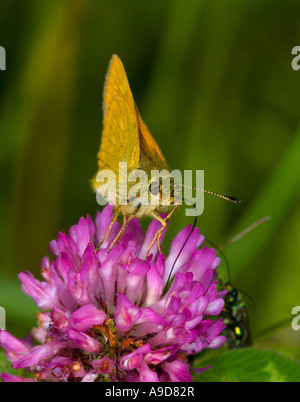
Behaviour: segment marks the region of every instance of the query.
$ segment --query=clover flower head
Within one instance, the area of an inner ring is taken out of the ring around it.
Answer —
[[[58,238],[50,243],[50,250],[54,258],[44,257],[41,272],[43,280],[39,281],[29,272],[19,273],[23,292],[34,299],[40,310],[38,317],[39,324],[25,340],[19,340],[5,330],[0,333],[0,342],[14,369],[22,368],[34,374],[29,379],[2,373],[2,379],[8,382],[23,381],[72,382],[131,381],[153,382],[166,381],[193,381],[187,358],[206,349],[214,349],[223,345],[225,338],[219,334],[226,328],[218,316],[223,308],[225,291],[217,292],[216,271],[220,261],[213,249],[206,247],[199,248],[204,240],[196,227],[178,258],[178,254],[191,230],[189,225],[179,233],[172,242],[168,256],[158,253],[157,243],[152,246],[149,258],[145,259],[147,250],[161,223],[152,220],[145,235],[136,217],[131,221],[122,239],[108,252],[109,246],[119,231],[121,226],[115,222],[109,235],[98,251],[97,246],[103,238],[112,220],[114,210],[108,205],[101,213],[97,213],[95,222],[88,216],[70,228],[68,235],[59,231]],[[171,273],[172,281],[168,280]],[[38,343],[33,343],[33,337]]]

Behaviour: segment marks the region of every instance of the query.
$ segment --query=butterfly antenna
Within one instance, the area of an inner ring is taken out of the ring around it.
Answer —
[[[241,201],[241,200],[235,197],[228,196],[224,195],[214,192],[200,188],[193,187],[185,184],[182,184],[182,186],[188,188],[193,189],[197,191],[201,191],[205,193],[213,195],[231,202],[236,203],[240,203]]]
[[[183,244],[177,256],[174,261],[171,269],[167,280],[166,285],[167,286],[170,280],[172,273],[177,262],[183,250],[190,238],[197,224],[197,213],[196,204],[192,204],[195,210],[195,218],[191,230]]]

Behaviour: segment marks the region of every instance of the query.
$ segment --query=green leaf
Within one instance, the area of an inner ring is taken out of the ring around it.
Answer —
[[[224,352],[208,359],[197,359],[193,367],[201,367],[212,366],[210,369],[200,374],[194,374],[194,381],[199,382],[300,382],[300,364],[278,353],[267,350],[252,348],[247,348],[243,349],[237,349]]]

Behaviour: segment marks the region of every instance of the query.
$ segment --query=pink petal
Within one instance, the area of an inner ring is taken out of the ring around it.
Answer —
[[[11,335],[10,333],[4,330],[0,330],[0,344],[5,350],[6,355],[8,359],[12,362],[18,361],[19,360],[23,357],[27,355],[31,352],[31,348],[27,343],[20,340]]]
[[[170,382],[192,382],[192,376],[189,370],[189,368],[187,364],[180,360],[175,360],[171,362],[166,361],[162,363],[163,374],[166,374],[169,379]],[[166,379],[166,375],[164,380],[165,381]]]
[[[105,312],[97,309],[94,305],[90,304],[82,307],[73,313],[69,320],[71,327],[79,331],[85,331],[91,328],[95,325],[102,325],[104,321],[108,318]]]
[[[118,296],[115,313],[115,322],[118,329],[125,331],[129,331],[136,322],[141,316],[141,309],[130,302],[126,296],[121,292]]]
[[[38,363],[42,360],[45,360],[54,356],[63,348],[66,346],[66,343],[64,342],[53,341],[45,344],[34,347],[30,353],[13,364],[12,366],[17,369],[20,368],[24,368],[32,366]]]
[[[102,349],[102,345],[95,339],[88,335],[82,332],[80,332],[71,328],[68,328],[67,331],[68,338],[79,348],[92,353],[97,353]]]
[[[143,306],[147,307],[159,300],[159,299],[162,295],[163,289],[163,284],[161,276],[158,271],[156,267],[152,264],[150,269],[147,273],[147,293]]]
[[[13,382],[35,382],[37,381],[33,378],[26,378],[18,376],[5,373],[3,373],[2,372],[1,377],[3,381],[8,383]]]
[[[113,217],[113,206],[111,205],[107,205],[103,210],[101,213],[97,212],[96,219],[96,236],[98,244],[102,241],[107,232]],[[106,248],[111,240],[115,238],[118,233],[120,229],[120,225],[116,222],[115,222],[107,238],[102,245],[102,248]]]
[[[204,236],[199,234],[199,230],[196,226],[193,231],[188,241],[185,245],[179,257],[178,256],[181,249],[192,230],[192,224],[183,229],[175,238],[172,243],[170,247],[169,255],[166,261],[166,269],[165,274],[163,280],[165,285],[169,277],[170,271],[172,278],[180,268],[183,265],[188,261],[193,251],[199,247],[204,241]],[[173,268],[173,265],[176,260],[176,264]]]
[[[226,337],[224,336],[218,336],[212,341],[210,343],[207,347],[209,349],[217,349],[224,345],[224,344],[226,341]]]
[[[117,276],[116,273],[118,267],[117,263],[119,259],[123,252],[123,247],[117,244],[111,251],[108,255],[106,252],[106,257],[100,268],[99,272],[101,277],[104,289],[103,297],[109,306],[113,306],[115,301],[115,284]]]
[[[77,246],[79,253],[81,257],[84,253],[88,245],[89,244],[93,243],[94,238],[92,236],[90,232],[90,226],[87,222],[87,220],[82,217],[79,221],[77,229]]]
[[[60,328],[60,329],[64,328],[68,326],[68,320],[65,314],[62,310],[55,308],[54,307],[51,313],[51,317],[53,324],[56,328]]]
[[[126,282],[126,295],[131,302],[135,304],[139,304],[140,301],[144,291],[144,286],[143,286],[145,275],[146,277],[147,272],[149,269],[149,264],[145,262],[137,262],[133,271],[128,274]]]
[[[18,276],[22,283],[22,291],[27,295],[33,298],[38,306],[40,308],[44,310],[51,309],[56,306],[60,306],[58,299],[55,285],[46,283],[47,282],[41,282],[34,278],[32,274],[28,272],[21,272]]]
[[[145,235],[144,241],[141,248],[139,252],[139,258],[145,260],[146,255],[148,248],[153,240],[157,231],[161,228],[161,224],[158,220],[154,219],[153,219],[150,224]],[[158,245],[157,241],[155,241],[150,250],[149,255],[153,255],[152,260],[153,261],[157,255],[158,251]],[[164,236],[166,232],[166,228],[162,233],[161,240],[162,241]]]
[[[127,370],[132,370],[141,366],[144,359],[144,355],[150,352],[151,348],[150,344],[147,343],[130,353],[122,357],[119,364],[122,369]]]
[[[144,360],[139,368],[137,368],[140,376],[140,382],[159,382],[158,376],[157,373],[149,368],[145,361]]]

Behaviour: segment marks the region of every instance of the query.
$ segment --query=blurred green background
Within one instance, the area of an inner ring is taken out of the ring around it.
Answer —
[[[300,73],[291,68],[292,48],[300,44],[300,1],[262,0],[256,3],[251,0],[154,0],[150,2],[135,0],[75,0],[65,1],[1,0],[0,27],[0,45],[6,49],[7,69],[0,72],[0,163],[1,167],[0,226],[0,304],[7,310],[7,331],[23,337],[35,323],[36,308],[29,298],[21,294],[17,273],[27,269],[38,275],[42,256],[49,254],[48,245],[60,229],[65,231],[86,213],[94,217],[98,208],[95,195],[91,190],[89,181],[96,172],[102,125],[102,94],[105,74],[112,54],[117,53],[124,63],[136,102],[147,125],[160,146],[170,167],[181,169],[205,169],[205,187],[210,190],[241,198],[243,203],[235,205],[208,195],[205,199],[205,211],[198,221],[201,232],[220,246],[251,224],[266,216],[271,216],[269,220],[225,250],[231,269],[234,285],[252,295],[257,310],[247,298],[255,344],[279,351],[300,360],[300,332],[291,330],[292,308],[300,304],[300,125]],[[165,243],[166,250],[177,231],[191,222],[182,209],[171,221]],[[261,338],[254,336],[282,320],[291,321]],[[222,277],[227,280],[223,263]]]

